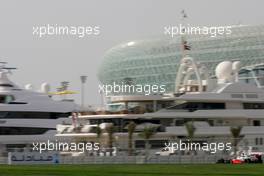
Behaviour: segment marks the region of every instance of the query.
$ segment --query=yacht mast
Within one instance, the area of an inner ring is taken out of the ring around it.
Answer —
[[[201,74],[199,69],[200,69],[198,65],[193,58],[188,56],[187,53],[187,51],[191,50],[191,46],[189,46],[188,41],[187,43],[186,36],[187,34],[185,20],[187,17],[187,16],[184,10],[182,10],[182,30],[180,34],[181,36],[181,47],[182,59],[181,59],[176,77],[175,84],[175,93],[182,93],[182,92],[181,88],[186,89],[188,80],[192,74],[196,74],[195,75],[197,79],[198,87],[198,91],[201,92],[203,91],[203,87],[202,83]],[[186,90],[182,91],[185,92],[186,92]]]

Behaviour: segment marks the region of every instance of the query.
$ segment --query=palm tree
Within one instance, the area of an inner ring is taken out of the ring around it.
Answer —
[[[110,150],[110,156],[112,156],[112,152],[114,139],[113,135],[115,131],[115,127],[112,125],[108,126],[105,128],[105,130],[108,135],[108,147]]]
[[[192,140],[193,140],[196,129],[194,125],[193,126],[193,122],[187,122],[185,125],[187,133],[188,133],[188,135],[190,146],[192,144]]]
[[[194,136],[196,129],[194,125],[193,126],[193,122],[187,122],[185,125],[188,135],[188,137],[190,141],[191,143]]]
[[[97,142],[99,142],[102,134],[102,130],[98,124],[95,129],[96,136]]]
[[[102,130],[98,124],[95,130],[97,137],[96,135],[96,140],[99,145],[99,150],[97,151],[97,155],[99,155],[101,145],[100,147],[100,139],[102,134]]]
[[[234,127],[230,127],[230,131],[232,135],[233,140],[234,152],[235,157],[237,154],[237,146],[240,139],[240,135],[242,128],[242,126],[238,126]]]
[[[133,152],[133,134],[135,131],[136,127],[136,123],[132,121],[128,124],[127,129],[128,127],[128,155],[129,155],[131,156]]]
[[[157,131],[157,128],[155,127],[145,127],[142,132],[139,133],[139,137],[143,138],[145,141],[145,150],[146,156],[147,156],[149,152],[148,153],[149,147],[149,139],[155,135]]]

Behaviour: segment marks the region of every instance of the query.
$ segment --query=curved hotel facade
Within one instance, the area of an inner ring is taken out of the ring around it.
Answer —
[[[168,93],[174,91],[176,74],[182,57],[181,46],[181,37],[178,36],[173,38],[161,38],[132,41],[115,46],[106,53],[104,60],[99,70],[98,77],[103,84],[122,83],[126,82],[128,80],[134,84],[149,85],[158,84],[166,85],[166,90]],[[198,62],[206,66],[208,69],[210,76],[214,76],[214,69],[219,62],[227,60],[234,61],[241,61],[242,68],[240,72],[240,79],[246,82],[257,84],[259,86],[264,85],[263,77],[264,73],[262,64],[264,64],[264,26],[233,26],[231,35],[226,35],[213,37],[205,35],[189,35],[185,37],[191,47],[191,51],[188,51],[188,55],[192,57]]]

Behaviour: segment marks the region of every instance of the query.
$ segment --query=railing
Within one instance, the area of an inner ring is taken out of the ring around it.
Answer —
[[[66,156],[60,157],[60,164],[187,164],[208,163],[206,164],[216,163],[221,157],[214,155],[206,155],[202,156],[153,156],[149,157],[143,156],[106,156],[102,157],[94,156],[86,156],[72,157]]]
[[[0,164],[7,164],[7,157],[0,157]]]

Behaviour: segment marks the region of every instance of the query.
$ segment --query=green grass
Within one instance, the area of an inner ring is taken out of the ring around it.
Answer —
[[[0,165],[0,176],[60,176],[264,176],[264,165],[260,164],[246,164],[242,165],[220,164],[183,165],[175,165],[171,164],[169,165],[34,165],[28,166],[22,165],[18,166],[12,165],[11,166],[5,165]]]

